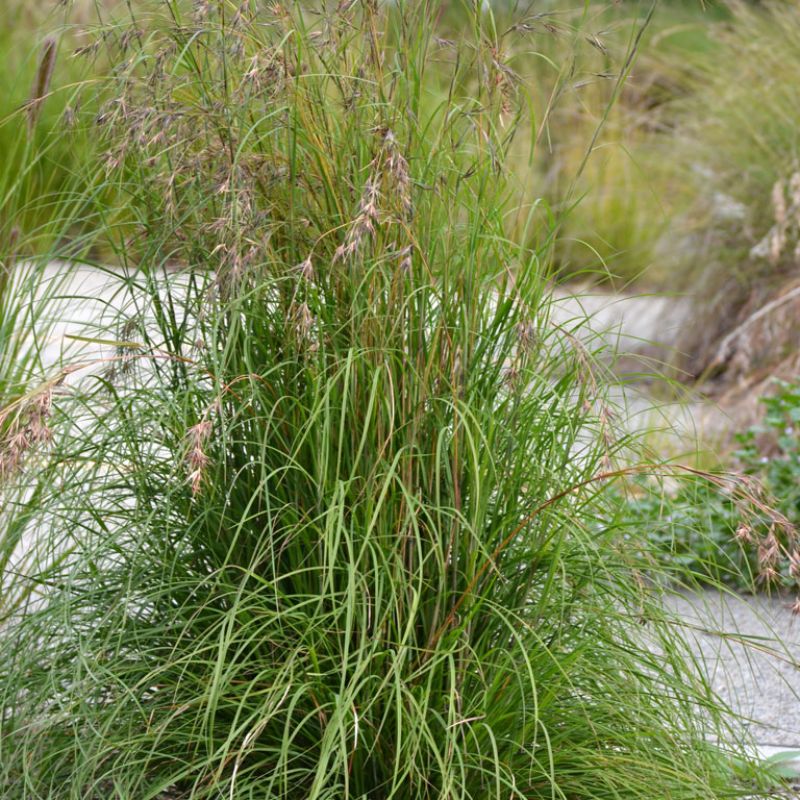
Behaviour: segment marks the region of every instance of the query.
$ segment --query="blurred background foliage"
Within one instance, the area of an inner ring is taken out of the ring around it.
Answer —
[[[773,0],[767,2],[680,0],[565,3],[552,1],[539,3],[501,2],[493,4],[497,63],[501,64],[509,92],[522,95],[530,110],[524,121],[507,120],[514,139],[506,167],[529,204],[507,220],[509,236],[535,243],[558,222],[548,260],[553,279],[634,291],[664,291],[690,296],[705,324],[686,327],[673,360],[674,374],[689,380],[712,378],[724,372],[738,378],[766,365],[779,374],[800,345],[794,332],[750,328],[748,320],[759,308],[795,289],[800,237],[800,174],[797,155],[800,124],[800,11],[795,3]],[[30,4],[15,0],[0,0],[4,25],[0,34],[3,69],[0,83],[0,247],[22,228],[26,242],[46,243],[73,232],[51,230],[46,199],[52,197],[52,209],[80,194],[105,157],[85,106],[96,93],[84,89],[102,71],[105,48],[91,46],[94,7],[107,22],[127,6],[114,0]],[[43,47],[43,32],[49,30],[57,43],[57,64],[33,129],[19,112],[30,100]],[[467,5],[452,1],[442,11],[443,28],[457,31],[470,24]],[[86,128],[79,145],[60,134],[78,118]],[[744,324],[748,341],[726,341]],[[789,318],[798,310],[791,302],[778,301]],[[102,35],[113,37],[113,23]]]

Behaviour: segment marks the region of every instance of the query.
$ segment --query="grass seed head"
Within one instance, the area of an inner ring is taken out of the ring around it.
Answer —
[[[188,429],[185,437],[187,444],[186,462],[189,472],[188,480],[193,495],[198,495],[201,489],[210,460],[207,454],[207,446],[213,427],[211,419],[205,418],[198,423]]]
[[[313,283],[315,279],[315,272],[312,263],[311,256],[308,256],[305,260],[298,264],[296,269],[302,280],[303,280],[309,283]]]
[[[775,567],[778,561],[780,554],[780,547],[773,525],[766,536],[759,545],[758,552],[758,559],[759,567],[762,571],[771,569]]]
[[[747,545],[753,543],[754,537],[752,526],[745,522],[741,522],[738,526],[735,532],[735,539],[743,545]]]
[[[27,106],[27,114],[29,130],[34,129],[40,115],[43,103],[49,91],[56,60],[57,45],[56,38],[48,37],[42,45],[35,79]]]
[[[52,440],[52,430],[50,426],[50,419],[52,412],[52,384],[46,384],[42,389],[20,403],[9,407],[0,412],[0,478],[7,478],[11,475],[20,471],[31,452],[38,445],[48,445]]]

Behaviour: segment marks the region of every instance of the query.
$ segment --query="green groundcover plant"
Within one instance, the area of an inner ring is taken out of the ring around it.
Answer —
[[[773,390],[760,399],[765,411],[762,421],[736,436],[730,465],[762,492],[769,495],[771,511],[754,515],[744,524],[737,499],[727,482],[683,481],[674,492],[657,495],[647,488],[645,479],[638,479],[641,493],[630,498],[627,508],[630,524],[645,530],[660,558],[672,562],[676,560],[703,579],[728,583],[738,588],[750,590],[789,589],[795,587],[800,573],[800,553],[796,531],[800,518],[800,446],[796,428],[800,420],[800,383],[775,380]],[[790,524],[775,524],[776,511]],[[794,608],[800,612],[800,602]]]
[[[501,29],[486,8],[466,8],[459,24],[442,27],[437,4],[342,3],[334,9],[200,2],[190,7],[153,0],[98,29],[114,68],[100,92],[109,100],[89,122],[107,154],[99,177],[104,202],[85,202],[47,257],[90,260],[94,252],[114,253],[118,313],[89,337],[101,354],[73,364],[18,401],[2,442],[9,501],[26,522],[31,552],[24,609],[6,618],[0,633],[0,786],[3,798],[268,798],[305,799],[696,798],[754,795],[759,776],[655,593],[646,541],[623,527],[619,494],[606,491],[611,480],[645,469],[630,462],[633,443],[615,434],[592,355],[574,334],[549,322],[546,284],[547,239],[531,250],[506,235],[521,213],[503,158],[524,118],[525,93],[505,59],[536,31],[532,22]]]

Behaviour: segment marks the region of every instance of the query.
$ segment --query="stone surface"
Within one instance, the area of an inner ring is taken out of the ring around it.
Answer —
[[[570,292],[561,287],[555,290],[552,318],[558,324],[569,326],[578,325],[587,336],[598,335],[624,355],[636,351],[644,345],[654,345],[667,348],[673,345],[691,312],[691,306],[687,298],[679,296],[599,292],[590,288],[571,287]]]
[[[790,609],[793,598],[782,596],[743,596],[715,591],[671,596],[669,603],[681,620],[680,630],[692,647],[719,696],[739,715],[742,728],[770,753],[775,749],[800,749],[800,617],[794,616]]]

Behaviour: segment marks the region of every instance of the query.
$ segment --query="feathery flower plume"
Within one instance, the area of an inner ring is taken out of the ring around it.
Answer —
[[[400,151],[398,143],[394,134],[391,129],[387,129],[384,136],[384,144],[387,152],[386,159],[386,169],[388,173],[394,180],[405,218],[410,219],[412,215],[411,184],[409,166],[407,160]]]
[[[305,260],[298,264],[296,268],[300,276],[304,281],[313,282],[315,278],[315,274],[310,255]]]
[[[334,262],[350,258],[357,252],[365,238],[374,237],[379,221],[381,190],[384,183],[388,183],[388,190],[398,198],[402,211],[402,217],[407,220],[411,218],[413,210],[410,173],[408,162],[401,152],[395,136],[391,129],[385,128],[381,130],[382,145],[370,164],[370,175],[365,184],[359,203],[358,213],[351,224],[344,241],[336,250],[333,257]]]
[[[364,238],[374,236],[378,219],[378,214],[380,191],[380,179],[374,172],[366,182],[360,201],[358,214],[349,229],[344,243],[337,248],[334,254],[334,262],[352,257],[358,250]]]

